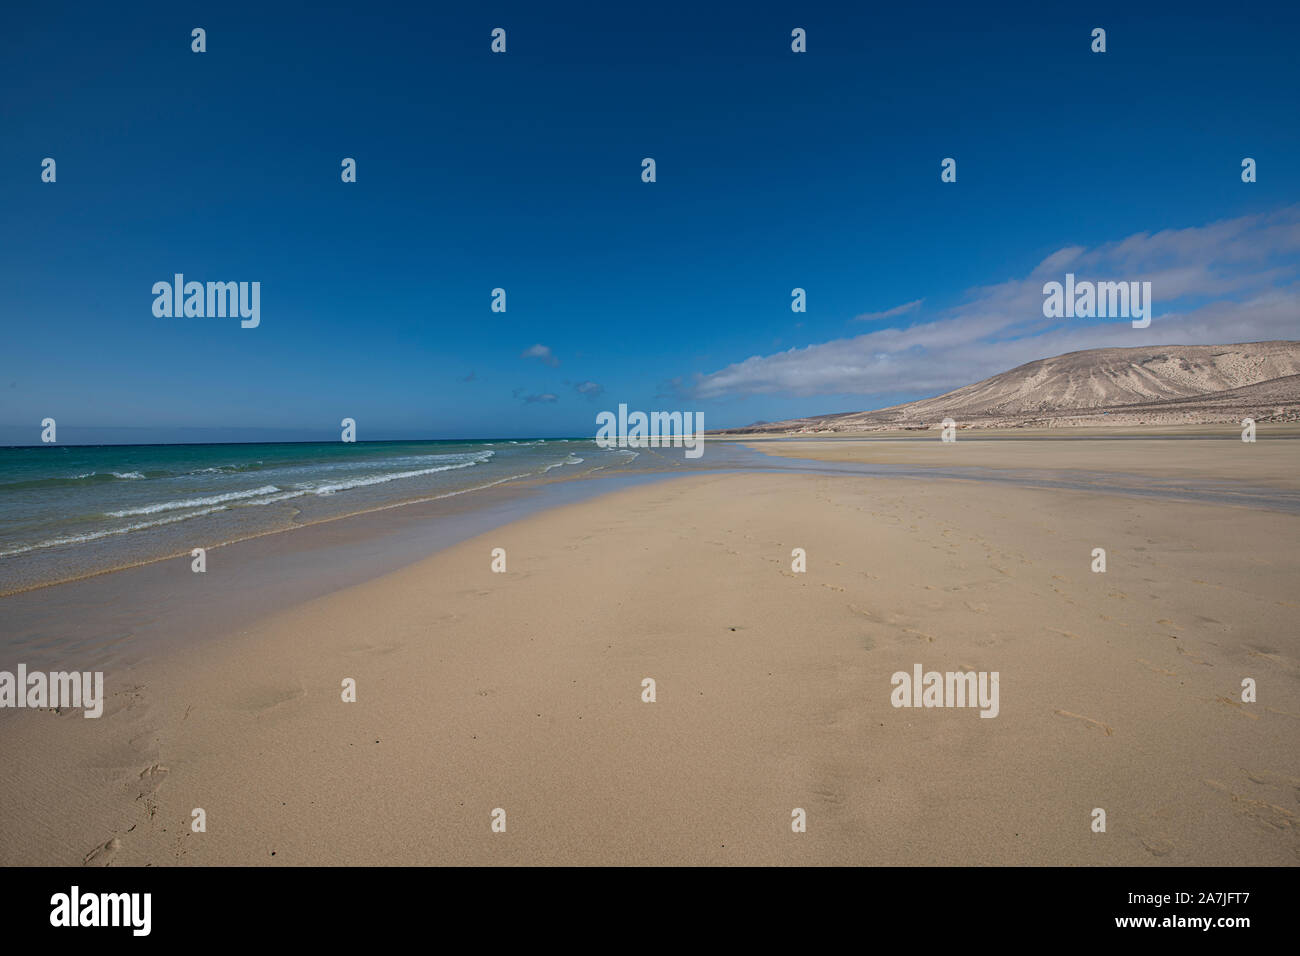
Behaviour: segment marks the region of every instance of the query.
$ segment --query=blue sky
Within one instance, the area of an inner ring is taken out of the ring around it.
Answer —
[[[0,284],[0,440],[26,440],[47,415],[67,429],[97,426],[140,437],[335,437],[340,418],[355,417],[360,438],[592,434],[597,411],[617,407],[702,410],[707,428],[886,405],[954,388],[1021,362],[1075,348],[1296,337],[1300,246],[1300,76],[1294,44],[1300,20],[1295,4],[1049,4],[882,9],[863,4],[325,4],[280,11],[275,4],[174,4],[14,6],[0,32]],[[1042,322],[1038,286],[1069,269],[1107,279],[1154,279],[1155,322],[1140,334],[1121,321]],[[155,318],[151,285],[179,271],[194,280],[262,282],[260,327],[224,318]],[[358,182],[340,182],[341,158],[357,158]],[[1241,183],[1242,157],[1258,160],[1258,183]],[[940,160],[957,159],[957,183],[940,183]],[[492,28],[507,29],[507,53],[489,52]],[[792,28],[807,29],[808,53],[790,52]],[[791,288],[807,289],[808,312],[791,313]],[[207,53],[190,52],[190,30],[207,29]],[[658,182],[641,183],[641,158],[656,159]],[[1107,53],[1090,52],[1090,31],[1107,29]],[[57,183],[40,182],[40,161],[57,160]],[[506,289],[508,312],[489,311],[494,287]]]

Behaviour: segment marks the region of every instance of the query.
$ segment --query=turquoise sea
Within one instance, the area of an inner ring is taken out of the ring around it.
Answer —
[[[575,477],[628,463],[634,451],[599,449],[591,439],[496,439],[479,441],[439,441],[69,446],[53,445],[0,448],[0,592],[228,542],[253,535],[401,503],[439,498],[541,477]]]

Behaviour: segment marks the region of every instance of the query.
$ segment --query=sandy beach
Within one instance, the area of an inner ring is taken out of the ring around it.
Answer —
[[[847,864],[1296,865],[1300,784],[1300,656],[1294,624],[1300,515],[1261,509],[960,481],[773,473],[678,476],[533,514],[377,577],[277,611],[210,640],[182,642],[107,672],[105,716],[22,710],[0,711],[0,864]],[[1296,444],[1247,449],[1173,448],[1132,442],[1094,457],[1112,471],[1203,467],[1179,455],[1217,457],[1223,476],[1296,489]],[[970,708],[894,708],[891,674],[924,670],[999,672],[1001,702],[993,720]],[[800,458],[878,454],[844,442],[798,443]],[[1038,448],[1037,467],[1078,468],[1082,449]],[[1241,703],[1243,678],[1257,682],[1258,702]],[[1091,571],[1095,547],[1107,551],[1106,573]],[[506,549],[506,572],[492,572],[493,548]],[[794,809],[806,811],[807,833],[791,832]],[[806,550],[806,573],[791,570],[794,548]],[[191,829],[194,808],[205,810],[206,833]],[[344,679],[356,680],[356,702],[342,701]],[[1106,832],[1092,831],[1096,807],[1106,811]],[[643,679],[655,680],[655,702],[643,702]],[[494,810],[505,810],[505,833],[492,830]],[[990,444],[993,458],[1026,453]],[[58,602],[64,584],[39,592]]]

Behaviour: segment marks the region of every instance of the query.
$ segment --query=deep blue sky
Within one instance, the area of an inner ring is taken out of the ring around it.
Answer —
[[[890,404],[966,383],[976,371],[951,359],[917,387],[868,375],[853,387],[698,391],[697,381],[744,359],[942,318],[975,288],[1024,277],[1056,250],[1275,212],[1300,202],[1298,7],[1290,4],[1081,4],[600,4],[190,4],[9,4],[0,31],[0,425],[34,432],[47,414],[61,427],[139,428],[144,439],[191,428],[290,430],[285,437],[333,435],[342,416],[358,419],[360,438],[589,434],[602,408],[700,409],[709,427]],[[262,326],[245,331],[232,319],[154,318],[151,286],[178,271],[195,280],[260,280]],[[853,321],[921,298],[924,303],[889,320]],[[1258,159],[1259,183],[1240,182],[1241,157]],[[939,183],[939,161],[958,159],[958,183]],[[1092,27],[1107,28],[1108,53],[1089,52]],[[342,157],[358,159],[358,183],[340,183]],[[808,313],[790,312],[792,287],[808,289]],[[809,53],[790,52],[790,30],[807,29]],[[490,289],[507,289],[509,312],[490,312]],[[489,32],[508,30],[508,53],[492,55]],[[192,27],[207,29],[208,53],[190,52]],[[58,160],[58,183],[39,181],[44,156]],[[658,183],[639,181],[644,156],[657,159]],[[560,364],[520,356],[540,342]],[[592,401],[573,387],[586,381],[604,388]]]

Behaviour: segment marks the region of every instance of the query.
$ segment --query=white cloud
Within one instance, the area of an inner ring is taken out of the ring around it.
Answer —
[[[545,364],[552,367],[556,367],[560,364],[559,360],[554,355],[549,347],[539,343],[532,346],[522,352],[520,358],[537,358]]]
[[[1198,227],[1138,234],[1090,249],[1071,245],[1048,256],[1025,277],[969,290],[966,301],[930,321],[746,359],[696,379],[690,391],[698,398],[761,394],[808,396],[823,394],[937,394],[1037,359],[1088,348],[1176,344],[1216,344],[1300,338],[1300,205],[1273,213],[1242,217]],[[1061,278],[1067,270],[1082,279],[1153,282],[1154,318],[1149,329],[1132,329],[1129,320],[1057,320],[1042,317],[1043,282]]]
[[[853,321],[874,321],[898,316],[914,310],[920,306],[924,300],[918,299],[883,311],[866,313],[856,316]]]

